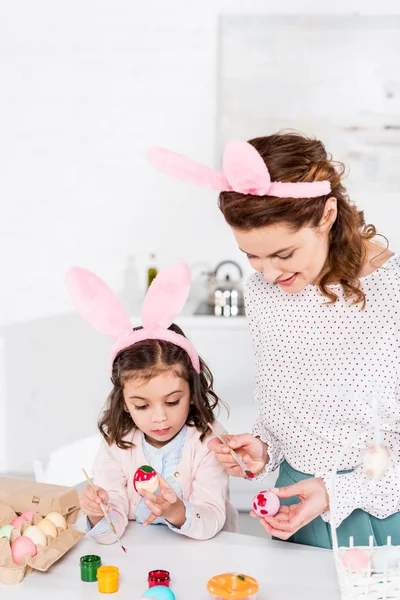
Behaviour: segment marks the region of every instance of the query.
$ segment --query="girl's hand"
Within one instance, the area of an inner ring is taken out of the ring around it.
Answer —
[[[141,491],[141,495],[147,499],[145,503],[151,512],[150,516],[146,520],[143,524],[145,527],[153,522],[159,517],[164,517],[169,523],[178,528],[179,528],[186,522],[186,507],[182,501],[164,479],[158,474],[160,485],[160,494],[157,495],[144,490]]]
[[[106,509],[106,511],[111,512],[111,508],[108,504],[109,498],[108,493],[102,488],[95,486],[96,492],[93,490],[91,486],[87,485],[81,493],[80,498],[80,506],[82,511],[89,519],[92,526],[96,525],[104,516],[103,512],[100,506],[100,501],[102,501]]]
[[[272,488],[270,491],[274,492],[279,498],[289,498],[293,496],[298,496],[302,502],[288,506],[281,506],[277,514],[273,517],[268,517],[260,518],[261,524],[267,533],[286,541],[290,537],[297,531],[309,523],[324,512],[329,509],[329,496],[323,479],[319,478],[310,478],[289,486],[276,489]],[[255,513],[252,510],[251,516],[256,517]]]
[[[245,475],[242,469],[231,455],[228,446],[234,450],[238,454],[249,469],[255,474],[263,470],[269,459],[267,449],[267,445],[259,439],[249,434],[232,435],[222,434],[223,439],[228,443],[225,445],[216,438],[211,439],[208,443],[208,448],[215,453],[219,461],[223,467],[231,476],[242,477]]]

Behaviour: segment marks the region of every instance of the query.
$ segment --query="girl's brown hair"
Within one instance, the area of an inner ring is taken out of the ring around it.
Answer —
[[[322,294],[334,302],[339,298],[327,285],[333,281],[340,282],[346,295],[354,298],[354,304],[361,303],[365,307],[365,295],[360,286],[359,274],[366,255],[365,242],[377,235],[375,227],[365,223],[363,211],[358,210],[351,202],[341,181],[344,173],[344,164],[333,161],[321,141],[308,138],[297,132],[289,132],[251,139],[249,143],[256,148],[266,164],[270,173],[271,181],[282,182],[307,182],[329,180],[331,184],[331,191],[329,195],[316,198],[297,199],[247,195],[234,192],[222,192],[219,197],[219,206],[228,224],[234,228],[241,230],[249,230],[279,223],[288,224],[295,232],[304,226],[317,227],[322,219],[326,200],[331,196],[337,199],[337,218],[330,231],[329,250],[326,265],[318,285]]]
[[[107,399],[106,406],[98,424],[99,430],[109,445],[115,443],[120,449],[127,449],[134,444],[122,439],[136,427],[130,413],[126,411],[123,393],[124,383],[131,378],[150,379],[167,370],[173,370],[178,377],[182,377],[189,383],[191,398],[189,413],[186,422],[188,426],[197,428],[201,433],[201,441],[210,431],[207,423],[213,424],[215,420],[213,411],[222,402],[215,393],[213,389],[213,376],[204,361],[200,358],[200,373],[196,372],[186,351],[172,343],[161,340],[148,339],[137,343],[118,354],[114,361],[111,378],[113,388]],[[168,329],[184,336],[183,332],[177,325],[173,324]]]

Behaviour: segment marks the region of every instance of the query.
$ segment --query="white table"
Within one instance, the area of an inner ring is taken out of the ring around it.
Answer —
[[[327,550],[318,549],[232,533],[221,533],[210,541],[202,542],[191,540],[170,531],[162,526],[152,526],[145,528],[131,522],[122,540],[129,552],[125,555],[117,544],[106,546],[98,544],[87,535],[66,555],[46,573],[34,572],[26,576],[19,585],[9,586],[0,583],[0,596],[12,600],[62,600],[97,599],[102,597],[97,590],[97,583],[85,583],[80,580],[79,556],[90,554],[99,554],[104,565],[116,565],[120,571],[119,591],[109,598],[137,600],[147,588],[147,573],[154,569],[168,569],[171,574],[171,588],[175,592],[177,600],[209,600],[205,585],[211,576],[224,572],[242,572],[257,578],[260,584],[259,600],[340,600],[332,553]]]

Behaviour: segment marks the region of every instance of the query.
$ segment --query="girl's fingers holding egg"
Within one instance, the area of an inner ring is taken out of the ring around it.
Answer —
[[[157,517],[157,516],[153,514],[149,514],[151,515],[143,522],[143,526],[145,527],[149,525],[155,521]]]
[[[146,500],[148,500],[154,504],[161,504],[163,501],[163,497],[160,495],[156,495],[153,493],[146,491],[148,490],[143,490],[142,489],[141,494]]]
[[[161,508],[155,504],[150,501],[151,500],[146,500],[145,503],[146,505],[152,513],[158,517],[161,516],[162,512]]]

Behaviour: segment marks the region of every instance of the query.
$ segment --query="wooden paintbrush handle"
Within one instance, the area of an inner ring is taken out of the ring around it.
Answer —
[[[102,501],[100,500],[100,506],[103,513],[110,527],[116,535],[116,531],[114,525],[111,520]],[[90,479],[85,469],[82,469],[83,472],[88,482],[88,483],[93,490],[97,498],[101,499],[98,497],[96,489],[93,483]]]

